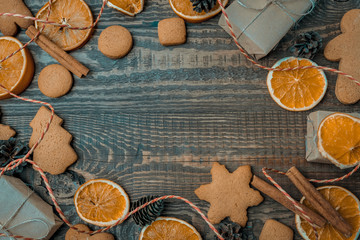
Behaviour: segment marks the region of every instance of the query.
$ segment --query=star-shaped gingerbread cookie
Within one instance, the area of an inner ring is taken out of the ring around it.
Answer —
[[[260,204],[263,200],[263,198],[258,191],[251,188],[249,184],[252,178],[251,167],[248,165],[240,167],[232,173],[227,170],[224,165],[215,162],[211,168],[212,182],[209,184],[203,185],[195,190],[195,194],[202,200],[204,200],[210,203],[210,208],[208,212],[208,217],[211,223],[214,224],[220,223],[225,217],[230,217],[231,221],[236,222],[244,228],[248,220],[247,213],[247,208],[253,206]]]
[[[339,69],[344,72],[351,75],[358,80],[360,79],[360,40],[359,42],[360,34],[360,9],[353,9],[346,13],[343,17],[340,25],[342,33],[328,43],[324,50],[324,55],[328,60],[335,61],[340,61],[339,65]],[[353,81],[343,75],[339,75],[336,84],[335,93],[338,100],[344,104],[352,104],[360,100],[360,87]]]

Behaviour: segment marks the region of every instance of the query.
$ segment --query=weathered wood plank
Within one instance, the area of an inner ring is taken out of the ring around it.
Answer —
[[[293,113],[280,109],[270,98],[265,81],[267,72],[254,67],[239,53],[228,34],[216,24],[220,16],[200,24],[187,24],[188,43],[174,47],[162,47],[157,40],[157,24],[160,19],[175,16],[166,0],[146,1],[144,12],[134,18],[125,16],[109,8],[105,9],[103,17],[89,42],[82,48],[71,54],[92,70],[87,78],[80,79],[75,77],[74,87],[69,94],[59,99],[49,99],[41,94],[37,86],[37,78],[42,68],[55,61],[33,43],[29,48],[36,62],[36,74],[32,83],[22,95],[50,102],[55,108],[58,115],[64,119],[64,127],[74,135],[73,145],[80,158],[65,174],[58,176],[49,176],[50,182],[66,214],[74,224],[80,221],[72,204],[72,197],[80,183],[92,178],[108,178],[121,184],[133,200],[148,194],[176,194],[188,198],[206,212],[209,204],[198,199],[193,192],[200,185],[211,181],[210,170],[212,162],[219,161],[233,171],[240,165],[249,164],[253,166],[253,172],[262,177],[261,168],[265,166],[285,170],[295,164],[306,176],[314,178],[333,178],[346,173],[331,165],[309,164],[304,160],[305,152],[306,117],[308,113]],[[316,30],[322,35],[325,44],[339,33],[339,21],[345,12],[353,8],[360,8],[360,1],[337,2],[332,0],[320,2],[313,12],[301,21],[298,29],[290,31],[279,44],[276,50],[259,62],[269,66],[282,57],[289,55],[287,51],[292,38],[301,32]],[[121,24],[130,30],[134,39],[134,47],[127,57],[117,60],[106,59],[97,49],[97,40],[101,31],[109,25]],[[19,138],[26,141],[30,138],[31,129],[28,125],[40,106],[9,99],[0,102],[3,115],[1,122],[10,125],[17,130]],[[265,200],[260,206],[249,209],[249,219],[258,235],[266,219],[275,218],[295,229],[293,214],[265,196]],[[164,214],[181,218],[190,222],[200,231],[204,239],[213,239],[213,235],[200,217],[180,201],[169,201]],[[328,73],[329,88],[324,99],[314,110],[327,110],[347,112],[360,111],[359,104],[345,107],[336,100],[334,89],[336,76]],[[120,239],[137,239],[140,230],[131,220],[111,230]],[[22,178],[32,186],[45,200],[50,201],[38,174],[28,167]],[[352,177],[340,183],[360,197],[359,172]],[[298,199],[300,195],[285,177],[275,176],[288,192]],[[46,2],[25,0],[34,14]],[[321,53],[313,59],[319,64],[337,67],[337,63],[326,61]],[[87,0],[94,14],[98,13],[101,4],[99,0]],[[63,226],[52,239],[63,239],[68,227]],[[17,37],[24,42],[28,39],[22,31]],[[296,232],[295,240],[301,239]]]

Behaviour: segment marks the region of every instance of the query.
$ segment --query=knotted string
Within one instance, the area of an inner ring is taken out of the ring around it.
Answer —
[[[35,21],[44,23],[43,25],[33,38],[32,38],[26,43],[21,47],[12,53],[0,60],[0,64],[17,53],[19,52],[26,47],[31,43],[36,40],[44,29],[47,23],[48,24],[58,26],[63,28],[67,28],[77,30],[84,30],[94,28],[97,24],[102,14],[106,4],[108,0],[104,0],[97,18],[96,19],[90,26],[84,27],[75,27],[71,26],[68,24],[59,24],[55,22],[51,21],[48,21],[49,15],[50,17],[52,2],[54,0],[48,0],[48,12],[45,20],[30,16],[22,15],[23,14],[9,13],[0,13],[0,16],[11,16],[16,17],[33,20]]]
[[[65,216],[57,202],[46,176],[42,169],[34,162],[28,159],[29,156],[40,143],[48,130],[54,114],[54,108],[48,103],[36,100],[21,97],[7,90],[4,86],[0,84],[0,87],[14,97],[21,100],[45,105],[49,107],[51,111],[51,115],[48,122],[39,139],[26,155],[23,158],[15,160],[9,163],[5,168],[1,168],[0,176],[7,170],[13,169],[17,167],[22,163],[26,161],[32,164],[35,170],[39,172],[44,182],[57,211],[65,223],[71,228],[83,233],[92,234],[105,231],[118,224],[119,224],[136,212],[157,201],[168,199],[178,199],[184,201],[194,209],[206,222],[220,240],[224,240],[223,238],[202,212],[192,203],[188,200],[182,197],[173,195],[168,195],[153,199],[153,200],[140,206],[126,215],[124,219],[120,220],[114,225],[95,231],[91,231],[87,232],[79,230],[70,223]],[[253,60],[245,50],[241,46],[237,40],[226,12],[221,0],[217,0],[220,6],[234,41],[240,51],[251,63],[260,68],[270,71],[288,71],[313,68],[333,72],[344,76],[355,82],[356,84],[360,86],[360,82],[350,75],[336,69],[320,66],[301,66],[290,68],[273,68],[264,66]],[[98,22],[99,21],[107,0],[104,0],[98,16],[95,22],[89,26],[80,28],[78,27],[73,27],[66,24],[59,24],[48,20],[51,10],[52,0],[49,0],[47,20],[42,20],[29,16],[13,13],[0,13],[0,16],[11,16],[29,19],[44,23],[42,29],[44,29],[45,24],[49,24],[73,29],[82,30],[95,27]],[[336,181],[339,181],[353,174],[359,168],[360,164],[349,173],[343,177],[337,178],[338,180],[330,179],[332,180],[318,180],[310,179],[320,183]],[[37,38],[42,30],[40,30],[37,35],[24,45],[24,46],[0,61],[0,63],[4,61],[23,49]],[[11,237],[24,239],[27,240],[32,240],[32,238],[28,238],[21,236],[11,236]],[[269,180],[272,179],[273,183],[278,185],[281,188],[270,176]],[[283,193],[286,197],[286,193],[284,190]],[[281,173],[280,171],[274,170],[275,171]],[[267,172],[263,170],[264,174]],[[0,236],[4,236],[2,233]]]
[[[21,226],[31,223],[37,222],[41,223],[46,226],[46,230],[45,231],[41,236],[37,237],[36,238],[36,239],[40,239],[45,238],[50,230],[49,226],[44,220],[40,219],[29,219],[16,224],[9,227],[8,226],[13,219],[17,216],[19,212],[29,199],[30,199],[34,192],[32,191],[28,191],[26,196],[22,199],[21,198],[21,202],[17,207],[10,217],[9,217],[2,222],[0,224],[0,233],[1,231],[3,235],[4,234],[9,237],[12,235],[9,231],[18,227]],[[0,175],[0,179],[4,176]]]
[[[94,231],[83,231],[75,227],[68,220],[57,202],[54,194],[47,178],[43,170],[33,161],[27,158],[41,142],[49,128],[53,118],[54,112],[54,108],[48,103],[32,99],[21,97],[7,90],[4,86],[0,84],[0,88],[1,88],[12,96],[18,99],[29,102],[41,104],[45,105],[50,108],[51,112],[51,116],[42,133],[39,139],[30,150],[23,158],[15,160],[11,162],[6,166],[4,168],[0,168],[0,177],[8,170],[12,170],[25,161],[33,165],[33,168],[40,173],[40,175],[43,180],[50,197],[60,217],[70,228],[82,233],[90,234],[94,234],[106,231],[113,227],[118,225],[127,219],[133,214],[144,208],[149,205],[155,202],[167,199],[177,199],[182,201],[186,203],[194,209],[204,220],[215,234],[220,240],[224,240],[224,239],[213,225],[197,206],[187,199],[180,196],[172,195],[167,195],[153,199],[153,200],[142,205],[130,212],[126,214],[124,218],[119,220],[112,225],[105,228]],[[0,237],[3,236],[9,236],[18,239],[31,240],[35,240],[35,239],[17,235],[6,234],[0,233]]]
[[[311,219],[307,214],[295,200],[267,173],[267,170],[283,175],[286,175],[286,172],[284,172],[271,168],[267,168],[265,167],[261,169],[266,178],[279,190],[289,199],[292,203],[301,213],[300,215],[311,225],[314,231],[315,237],[317,239],[319,238],[318,233],[318,232],[315,225]],[[306,179],[310,182],[321,183],[332,183],[336,182],[341,181],[349,177],[353,174],[359,169],[360,165],[360,163],[354,167],[350,172],[340,177],[336,178],[323,180],[311,179]]]
[[[237,38],[239,40],[248,29],[250,27],[256,22],[259,17],[261,17],[264,12],[271,6],[276,6],[292,20],[294,26],[295,25],[297,24],[297,20],[291,15],[295,15],[303,17],[307,15],[312,12],[316,5],[314,0],[305,0],[310,2],[311,3],[311,7],[304,13],[298,12],[296,12],[286,7],[282,2],[288,2],[290,1],[282,0],[269,0],[264,7],[260,7],[260,8],[249,6],[244,3],[243,0],[237,0],[237,3],[244,8],[251,10],[258,11],[258,14],[254,17],[252,19],[246,26],[241,28],[241,32]],[[299,0],[294,0],[297,1]]]
[[[0,236],[12,237],[15,235],[12,235],[9,231],[18,227],[31,223],[38,222],[42,224],[46,227],[46,231],[45,229],[44,234],[39,237],[33,238],[34,239],[44,239],[48,234],[50,230],[50,228],[49,226],[44,220],[40,219],[31,219],[24,221],[18,224],[12,226],[8,228],[6,228],[0,224],[0,232],[2,231],[5,233],[0,233]],[[38,232],[38,229],[37,230]]]
[[[333,68],[322,66],[317,66],[313,65],[307,66],[302,66],[283,68],[275,68],[269,67],[262,65],[255,60],[243,49],[238,41],[236,36],[233,30],[232,25],[226,12],[225,8],[222,3],[221,0],[217,0],[218,3],[220,7],[225,18],[226,24],[228,25],[231,37],[232,37],[237,47],[244,56],[249,61],[254,65],[262,69],[269,71],[290,71],[304,69],[316,69],[333,72],[334,73],[345,76],[346,77],[354,82],[359,86],[360,86],[360,82],[352,76],[351,75],[339,70]]]

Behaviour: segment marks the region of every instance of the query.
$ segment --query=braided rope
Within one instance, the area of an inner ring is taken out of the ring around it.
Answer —
[[[300,215],[311,225],[314,231],[316,239],[319,239],[317,230],[316,230],[315,226],[310,218],[297,202],[273,179],[266,171],[267,170],[283,175],[286,175],[286,173],[272,168],[267,168],[265,167],[261,169],[263,173],[268,180],[289,199],[292,203],[301,213]],[[332,183],[344,180],[352,175],[359,169],[360,165],[360,163],[348,173],[342,176],[337,178],[321,180],[313,179],[307,179],[308,181],[318,183]]]
[[[0,60],[0,65],[3,62],[16,54],[27,47],[28,45],[37,39],[42,31],[44,30],[45,26],[44,24],[43,26],[36,34],[33,38],[32,38],[26,43],[21,47],[12,53]],[[52,0],[48,0],[49,2],[47,10],[48,10],[46,18],[46,22],[47,21],[49,17],[51,12],[51,8]],[[1,17],[1,12],[0,15]]]
[[[331,183],[341,181],[349,177],[355,173],[359,168],[360,167],[360,163],[354,167],[350,172],[340,177],[331,179],[323,180],[311,179],[307,179],[311,182],[320,183]]]
[[[348,78],[353,81],[359,86],[360,86],[360,82],[357,80],[352,76],[337,69],[321,66],[312,66],[314,65],[308,66],[303,66],[284,68],[273,68],[265,66],[262,65],[250,57],[248,53],[243,49],[238,41],[234,32],[228,16],[222,3],[221,0],[217,0],[224,16],[227,24],[229,28],[231,34],[230,34],[239,50],[246,58],[248,60],[253,64],[258,67],[265,70],[270,71],[287,71],[303,69],[303,70],[312,68],[333,72],[337,74],[342,75]]]
[[[270,68],[262,65],[257,62],[251,58],[247,52],[243,49],[237,40],[227,14],[221,0],[217,0],[220,6],[226,22],[229,28],[232,37],[236,45],[240,51],[246,58],[248,60],[253,64],[258,67],[270,71],[286,71],[302,69],[308,69],[313,68],[333,72],[346,77],[355,82],[360,87],[360,82],[350,75],[343,72],[339,70],[327,67],[321,66],[310,66],[287,68]],[[267,174],[266,170],[270,170],[279,174],[287,174],[278,170],[267,168],[263,168],[262,171],[266,177],[278,190],[282,192],[285,197],[289,199],[292,203],[299,211],[304,219],[311,225],[313,229],[315,234],[315,238],[318,239],[319,237],[317,232],[315,226],[310,218],[297,202],[269,175]],[[340,181],[351,176],[351,175],[357,171],[360,166],[359,163],[352,171],[345,175],[341,177],[332,179],[324,180],[309,179],[309,181],[319,183],[330,183]]]
[[[97,24],[100,19],[101,16],[106,4],[108,0],[101,0],[104,2],[103,3],[97,18],[96,19],[92,24],[86,27],[73,27],[69,24],[60,24],[56,22],[42,19],[30,16],[14,13],[0,13],[0,16],[8,16],[17,17],[25,19],[32,20],[38,22],[44,23],[44,25],[47,24],[64,28],[76,30],[85,30],[94,28]],[[48,4],[48,7],[51,7],[51,4]],[[49,2],[52,1],[54,0],[49,0]]]
[[[69,222],[58,203],[47,178],[44,172],[33,160],[27,159],[34,150],[40,143],[43,139],[49,128],[53,118],[54,114],[54,109],[51,104],[45,102],[27,98],[21,97],[7,90],[4,86],[0,84],[0,87],[14,97],[21,100],[33,103],[41,104],[45,105],[51,109],[51,115],[39,139],[29,151],[22,159],[15,160],[11,162],[6,166],[4,168],[0,168],[1,172],[0,177],[4,174],[5,171],[13,169],[25,161],[33,165],[34,169],[39,172],[49,193],[49,195],[61,219],[71,228],[83,233],[93,234],[106,231],[115,226],[121,223],[127,219],[133,214],[153,203],[161,200],[170,199],[175,199],[182,200],[190,206],[203,218],[210,228],[216,235],[220,240],[224,240],[224,239],[213,225],[197,206],[187,199],[179,196],[171,195],[167,195],[153,199],[153,200],[142,205],[130,212],[126,214],[124,218],[118,221],[114,224],[105,228],[94,231],[82,231],[75,227]],[[23,236],[13,235],[0,234],[0,236],[9,236],[17,239],[34,240],[31,238],[27,238]]]
[[[65,28],[68,28],[76,30],[83,30],[90,29],[95,27],[99,21],[101,17],[106,4],[108,0],[102,0],[103,2],[97,18],[96,19],[90,26],[84,27],[72,27],[68,25],[70,24],[59,24],[55,22],[51,21],[48,21],[51,11],[52,0],[48,0],[48,12],[46,18],[46,20],[44,20],[29,16],[13,13],[0,13],[0,16],[10,16],[28,19],[34,20],[40,22],[45,23],[33,38],[32,38],[21,47],[15,51],[4,58],[0,60],[0,64],[25,48],[31,43],[37,39],[42,31],[43,31],[47,23],[48,24],[49,24]]]
[[[280,171],[269,168],[265,168],[265,167],[261,169],[263,173],[270,182],[279,190],[280,190],[283,195],[288,199],[289,199],[294,206],[300,213],[301,217],[302,217],[310,224],[314,231],[316,240],[320,239],[319,238],[318,233],[316,229],[316,226],[312,220],[298,203],[281,187],[266,171],[266,170],[270,170],[284,175],[285,173]]]
[[[236,37],[229,19],[225,9],[221,1],[222,0],[217,0],[224,16],[232,37],[236,45],[240,51],[251,63],[260,68],[269,71],[289,71],[302,69],[304,70],[313,68],[332,72],[346,77],[353,81],[360,87],[360,82],[351,75],[337,69],[327,67],[323,66],[303,66],[284,68],[273,68],[262,65],[250,57],[248,53],[242,48]],[[43,23],[52,25],[76,30],[84,30],[89,29],[95,27],[99,20],[103,12],[105,6],[108,0],[102,0],[103,3],[97,18],[94,23],[89,26],[85,27],[73,27],[68,24],[60,24],[53,21],[48,21],[48,19],[44,20],[34,17],[13,13],[0,13],[0,16],[10,16],[28,19]],[[36,36],[27,43],[20,49],[13,53],[10,57],[28,45],[39,36]],[[49,0],[48,6],[50,10],[52,0]],[[9,58],[9,56],[4,59],[0,60],[0,63]]]
[[[27,153],[23,158],[15,160],[11,162],[6,166],[4,168],[0,168],[1,172],[0,171],[0,176],[2,176],[3,175],[5,171],[14,169],[16,168],[25,161],[32,154],[34,150],[40,143],[43,139],[48,130],[51,123],[53,119],[54,113],[54,109],[51,104],[45,102],[27,98],[21,97],[11,92],[7,89],[1,84],[0,83],[0,88],[1,88],[5,91],[12,96],[21,100],[38,104],[46,105],[51,110],[51,114],[49,119],[39,139]]]
[[[54,114],[54,108],[48,103],[31,99],[24,98],[12,93],[0,84],[0,87],[6,91],[12,96],[24,101],[46,105],[51,109],[51,115],[48,122],[39,139],[24,157],[24,158],[12,161],[5,167],[0,169],[1,171],[0,176],[6,171],[16,168],[25,161],[29,162],[33,165],[35,170],[39,172],[43,180],[57,211],[62,219],[69,227],[81,232],[92,234],[105,231],[121,223],[131,215],[152,203],[166,199],[178,199],[183,201],[192,207],[203,218],[219,239],[224,240],[214,226],[209,221],[199,208],[188,200],[179,196],[171,195],[162,196],[140,206],[126,215],[124,219],[120,220],[113,225],[96,231],[85,232],[78,229],[69,222],[57,202],[45,173],[43,171],[36,163],[31,160],[27,159],[29,156],[40,143],[48,130]],[[322,66],[301,66],[290,68],[272,68],[264,66],[253,60],[241,46],[237,40],[226,12],[221,0],[217,0],[220,6],[234,41],[241,53],[254,65],[262,69],[270,71],[287,71],[313,68],[333,72],[346,77],[353,81],[360,86],[360,82],[350,75],[336,69]],[[1,63],[14,55],[26,47],[38,37],[45,27],[45,24],[49,24],[65,28],[77,30],[85,30],[95,27],[100,19],[107,1],[108,0],[103,0],[103,3],[97,18],[89,27],[73,27],[68,24],[60,24],[48,20],[51,10],[52,0],[49,0],[48,5],[48,12],[46,20],[39,19],[34,17],[13,13],[0,13],[0,16],[10,16],[28,19],[40,22],[44,24],[38,33],[22,47],[6,57],[0,60]],[[302,208],[296,202],[271,176],[267,174],[266,170],[270,170],[282,174],[286,173],[273,169],[267,168],[263,168],[262,170],[265,176],[286,196],[303,215],[304,218],[314,227],[312,220],[308,217]],[[310,181],[320,183],[326,183],[340,181],[352,175],[360,167],[360,163],[350,172],[342,177],[326,180],[322,180],[310,179]],[[20,236],[11,235],[11,237],[28,240],[32,240],[33,239]],[[316,239],[318,239],[318,234],[314,228]],[[4,234],[0,234],[0,236],[7,236]]]
[[[312,69],[312,68],[332,72],[337,74],[342,75],[355,82],[360,87],[360,82],[351,75],[337,69],[327,67],[323,66],[303,66],[284,68],[275,68],[269,67],[262,65],[250,57],[248,53],[242,48],[236,37],[229,19],[225,9],[221,1],[222,0],[217,0],[224,16],[232,37],[236,45],[240,51],[251,63],[260,68],[269,71],[286,71]],[[28,16],[14,13],[0,13],[0,16],[10,16],[28,19],[44,23],[43,27],[47,24],[53,25],[61,27],[66,28],[77,30],[84,30],[89,29],[95,27],[100,19],[106,4],[108,0],[102,0],[103,3],[97,18],[90,26],[84,27],[73,27],[68,24],[60,24],[53,21],[48,21],[48,17],[46,20],[39,19],[35,17]],[[20,51],[27,46],[32,42],[38,37],[39,33],[22,47],[13,53],[1,60],[0,59],[0,63],[4,61],[15,54]],[[48,15],[49,17],[51,4],[52,0],[49,0],[48,6],[49,10]]]
[[[177,199],[182,201],[186,203],[196,211],[204,220],[208,224],[209,228],[213,231],[220,240],[225,240],[220,234],[214,226],[202,212],[197,206],[187,199],[180,196],[172,195],[165,195],[154,199],[138,207],[132,211],[127,213],[124,218],[119,220],[112,225],[105,228],[94,231],[84,231],[77,228],[69,222],[65,215],[58,204],[48,180],[45,174],[41,168],[33,161],[27,158],[26,161],[33,165],[34,169],[39,172],[42,178],[49,193],[50,197],[54,204],[56,210],[61,218],[70,228],[82,233],[90,234],[94,234],[106,231],[120,224],[130,217],[130,216],[151,204],[155,203],[155,202],[167,199]],[[13,235],[0,234],[0,236],[7,236],[19,239],[34,240],[31,238],[27,238],[23,236]]]

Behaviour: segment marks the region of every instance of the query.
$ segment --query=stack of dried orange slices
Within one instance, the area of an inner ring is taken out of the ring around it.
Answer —
[[[309,69],[304,69],[284,71],[269,71],[267,78],[267,84],[269,92],[274,101],[281,107],[290,111],[305,111],[313,108],[321,101],[325,94],[327,87],[327,80],[323,71],[318,69],[311,68]],[[279,60],[272,68],[291,68],[301,66],[310,66],[312,65],[317,66],[315,63],[308,59],[290,57]]]

